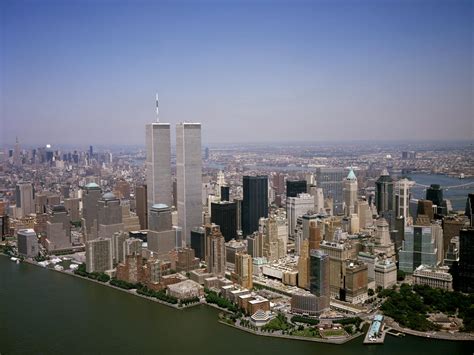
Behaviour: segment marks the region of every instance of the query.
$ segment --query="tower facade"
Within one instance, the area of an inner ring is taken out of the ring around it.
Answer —
[[[34,190],[33,185],[29,182],[23,181],[18,183],[16,186],[15,193],[16,204],[18,216],[20,218],[27,216],[27,215],[35,212],[34,194]]]
[[[258,230],[259,224],[259,220],[261,217],[268,218],[268,176],[243,176],[243,190],[242,213],[242,226],[243,236],[249,235]]]
[[[147,207],[149,211],[153,204],[162,203],[171,206],[172,202],[171,162],[170,133],[170,124],[156,122],[146,125],[146,181],[147,187],[146,191],[147,195]]]
[[[350,216],[355,213],[355,204],[357,200],[358,188],[357,178],[356,177],[353,170],[351,169],[346,179],[344,180],[343,185],[344,207],[344,211],[346,216]]]
[[[97,238],[97,232],[98,226],[97,222],[98,210],[98,202],[101,197],[102,192],[99,186],[95,183],[90,183],[84,186],[82,194],[83,209],[82,214],[82,225],[84,233],[85,241],[91,240]]]
[[[379,178],[376,182],[376,205],[378,214],[381,215],[385,212],[389,211],[393,211],[395,207],[394,184],[393,180],[386,169],[384,169],[381,174]]]
[[[346,176],[344,168],[335,168],[321,167],[316,170],[316,180],[317,186],[323,189],[323,193],[325,198],[333,198],[333,209],[334,214],[339,214],[343,212],[343,181]]]
[[[178,208],[178,225],[182,228],[182,232],[187,245],[190,245],[190,235],[192,228],[202,225],[202,165],[201,142],[201,123],[181,123],[176,125],[176,159]]]
[[[310,288],[310,292],[318,297],[318,311],[321,312],[325,310],[329,309],[330,298],[329,269],[329,256],[318,250],[310,250],[310,281],[309,286]]]

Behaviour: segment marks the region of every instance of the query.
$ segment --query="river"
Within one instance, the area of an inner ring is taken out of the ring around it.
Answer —
[[[441,354],[445,355],[462,354],[472,354],[474,343],[432,340],[408,336],[401,338],[387,336],[384,345],[363,345],[361,337],[343,345],[336,345],[271,338],[252,335],[217,323],[218,310],[203,306],[180,311],[88,281],[24,263],[16,264],[0,255],[0,354],[144,354],[217,354],[221,355],[242,354],[345,354],[359,355],[382,354]]]

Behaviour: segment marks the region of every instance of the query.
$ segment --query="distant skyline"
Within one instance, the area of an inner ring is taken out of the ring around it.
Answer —
[[[23,144],[124,145],[145,145],[145,124],[155,121],[155,92],[160,94],[160,120],[174,124],[184,121],[202,122],[203,144],[283,141],[288,142],[305,142],[357,140],[474,140],[473,69],[474,1],[241,1],[61,1],[7,0],[0,3],[0,144],[13,144],[17,135]]]

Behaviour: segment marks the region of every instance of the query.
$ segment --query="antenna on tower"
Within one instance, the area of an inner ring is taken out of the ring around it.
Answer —
[[[156,117],[158,123],[159,121],[159,106],[158,93],[156,93]]]

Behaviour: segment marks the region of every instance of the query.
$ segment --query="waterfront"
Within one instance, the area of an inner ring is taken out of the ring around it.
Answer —
[[[140,353],[173,353],[239,354],[243,353],[306,354],[329,351],[333,354],[397,354],[402,353],[461,354],[471,354],[474,343],[441,341],[408,336],[401,338],[387,337],[384,345],[362,345],[362,337],[343,345],[335,345],[262,337],[249,334],[218,323],[218,310],[203,306],[180,311],[91,282],[24,263],[17,264],[4,257],[0,257],[0,298],[2,302],[0,309],[0,354],[4,354],[113,353],[125,354]]]
[[[467,197],[469,193],[474,193],[474,184],[466,186],[457,186],[459,185],[463,185],[474,182],[474,178],[459,179],[457,178],[439,174],[423,174],[410,174],[408,177],[413,180],[418,184],[423,185],[439,184],[443,189],[443,197],[451,201],[454,210],[459,210],[463,211],[465,209]],[[424,199],[426,196],[426,187],[416,185],[411,189],[412,193],[412,197],[418,199]]]

